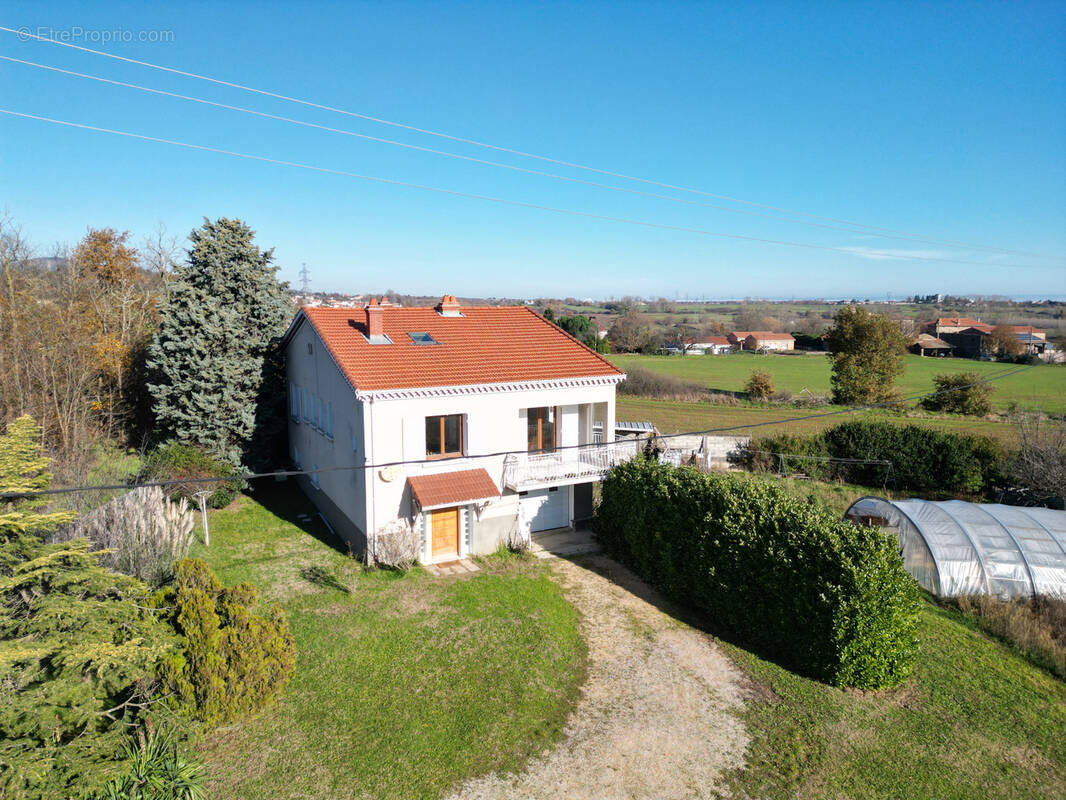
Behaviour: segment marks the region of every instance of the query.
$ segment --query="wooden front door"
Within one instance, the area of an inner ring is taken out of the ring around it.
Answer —
[[[432,511],[432,555],[435,557],[439,555],[458,554],[459,515],[459,507],[454,507]]]

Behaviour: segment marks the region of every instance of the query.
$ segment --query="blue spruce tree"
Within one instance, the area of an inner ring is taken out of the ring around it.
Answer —
[[[284,284],[278,281],[271,251],[262,251],[253,242],[254,232],[240,220],[221,218],[213,222],[206,219],[202,227],[191,232],[187,261],[176,269],[160,308],[160,326],[150,346],[148,358],[156,379],[149,387],[153,397],[157,433],[160,439],[196,445],[236,467],[261,465],[271,458],[283,424],[284,398],[283,364],[278,345],[293,314]]]

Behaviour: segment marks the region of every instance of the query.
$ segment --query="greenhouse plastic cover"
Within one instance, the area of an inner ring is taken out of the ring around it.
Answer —
[[[892,501],[874,497],[865,497],[855,502],[845,514],[845,518],[858,524],[880,526],[897,535],[906,569],[923,588],[938,596],[947,597],[974,594],[986,594],[1004,597],[1027,597],[1036,594],[1066,597],[1066,512],[1050,509],[971,503],[957,500],[936,502],[914,499]]]

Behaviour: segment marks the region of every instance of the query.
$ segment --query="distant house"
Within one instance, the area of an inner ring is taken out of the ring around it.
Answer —
[[[742,350],[768,350],[780,351],[793,350],[795,346],[795,339],[791,334],[762,331],[733,331],[728,336],[728,342]]]
[[[968,317],[949,317],[932,320],[924,326],[926,332],[937,338],[941,338],[943,334],[957,334],[972,328],[977,331],[991,332],[993,326]]]
[[[1021,343],[1026,353],[1033,354],[1043,354],[1047,348],[1046,333],[1044,330],[1036,328],[1032,326],[1018,326],[1007,326],[1017,337]]]
[[[921,333],[917,338],[910,346],[909,348],[912,353],[922,356],[944,357],[952,355],[953,346],[947,342],[929,334]]]
[[[690,346],[689,352],[703,354],[710,354],[715,355],[725,353],[734,349],[734,346],[727,337],[721,336],[710,336],[703,341],[697,342]]]
[[[995,349],[987,339],[993,330],[993,326],[982,323],[955,330],[955,326],[943,326],[947,329],[938,337],[954,347],[954,355],[973,358],[992,353]],[[1046,332],[1031,326],[1012,325],[1003,327],[1010,331],[1018,338],[1024,353],[1041,355],[1047,349]],[[951,318],[955,320],[966,320],[969,318]]]

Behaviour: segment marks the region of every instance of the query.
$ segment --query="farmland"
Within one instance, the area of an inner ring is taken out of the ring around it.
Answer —
[[[828,359],[823,355],[760,355],[738,353],[722,356],[675,356],[611,355],[611,360],[624,370],[639,367],[672,375],[716,391],[741,392],[752,370],[757,369],[773,374],[775,389],[798,395],[827,396],[830,392],[830,371]],[[1024,408],[1037,408],[1046,412],[1060,413],[1066,410],[1066,365],[1041,365],[997,381],[991,398],[995,408],[1005,410],[1013,403]],[[984,380],[1017,369],[1015,365],[957,359],[937,359],[908,355],[905,359],[905,372],[897,382],[898,389],[907,397],[932,391],[934,376],[940,373],[975,372]]]

